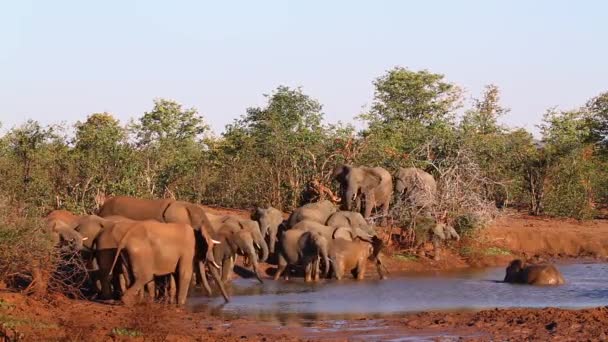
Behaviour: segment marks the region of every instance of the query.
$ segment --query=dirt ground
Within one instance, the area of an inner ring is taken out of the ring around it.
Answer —
[[[282,324],[277,322],[260,322],[245,318],[229,320],[202,313],[193,313],[171,306],[155,304],[141,304],[132,308],[55,296],[40,299],[4,290],[0,283],[0,339],[32,341],[49,340],[66,341],[149,340],[187,341],[195,340],[236,341],[355,340],[370,340],[393,339],[405,336],[429,340],[511,340],[602,341],[608,339],[608,307],[581,310],[543,309],[501,309],[472,312],[429,312],[377,319],[367,318],[336,322],[331,320],[316,322],[313,327],[302,326],[299,322]],[[588,259],[607,261],[608,251],[608,221],[602,220],[587,222],[541,218],[512,214],[498,220],[473,240],[466,238],[443,249],[439,262],[432,259],[432,251],[422,251],[418,253],[401,252],[385,258],[390,272],[415,272],[427,270],[447,270],[464,267],[503,266],[516,257],[540,261],[547,260]],[[211,211],[249,216],[248,211],[215,209]]]

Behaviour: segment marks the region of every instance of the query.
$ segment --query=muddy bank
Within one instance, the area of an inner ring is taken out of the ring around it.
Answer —
[[[477,312],[429,312],[382,319],[330,320],[304,326],[297,322],[274,323],[243,319],[226,320],[203,314],[192,313],[171,307],[148,304],[139,305],[133,308],[59,298],[42,301],[12,293],[0,292],[0,333],[26,341],[49,340],[86,340],[91,341],[128,340],[189,341],[193,340],[238,341],[268,341],[273,339],[284,341],[348,340],[367,341],[411,337],[423,340],[455,340],[461,337],[467,340],[577,340],[606,340],[608,333],[608,307],[581,310],[545,309],[517,309],[485,310]]]

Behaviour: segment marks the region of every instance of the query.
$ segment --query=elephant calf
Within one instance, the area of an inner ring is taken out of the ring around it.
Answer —
[[[375,237],[370,240],[366,240],[359,236],[353,237],[352,232],[350,238],[344,237],[338,237],[333,240],[330,249],[330,258],[332,265],[334,276],[337,280],[341,280],[347,272],[351,273],[356,280],[364,280],[368,260],[375,262],[380,279],[384,279],[385,277],[382,271],[382,263],[380,257],[380,251],[382,247],[382,241]],[[350,233],[346,229],[340,228],[334,233],[337,236],[343,236],[342,231]]]
[[[534,285],[561,285],[565,283],[565,281],[562,275],[556,267],[552,265],[530,265],[526,266],[522,260],[516,259],[511,262],[507,268],[504,282],[511,283],[516,283]]]

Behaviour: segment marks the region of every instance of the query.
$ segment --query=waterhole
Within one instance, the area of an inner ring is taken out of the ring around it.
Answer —
[[[202,311],[229,318],[241,317],[288,322],[294,320],[313,322],[330,319],[337,323],[341,319],[378,318],[405,313],[438,310],[453,311],[519,307],[532,308],[544,307],[581,308],[608,305],[608,264],[572,264],[558,266],[567,283],[561,286],[532,286],[501,283],[505,273],[504,268],[491,268],[444,273],[410,274],[393,274],[386,280],[344,281],[324,280],[315,284],[307,284],[302,279],[278,280],[265,280],[263,285],[252,279],[234,279],[229,287],[231,301],[225,305],[221,297],[209,297],[195,291],[189,299],[188,308],[194,311]]]

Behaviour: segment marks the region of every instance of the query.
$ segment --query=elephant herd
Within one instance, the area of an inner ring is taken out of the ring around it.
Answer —
[[[349,272],[357,279],[363,279],[368,259],[376,263],[379,276],[384,279],[380,254],[382,242],[360,213],[339,210],[330,200],[307,204],[293,211],[286,221],[283,217],[283,213],[274,208],[256,208],[251,219],[233,215],[216,215],[206,212],[200,205],[168,199],[152,200],[118,196],[106,199],[95,215],[78,216],[62,210],[53,211],[46,217],[47,229],[59,241],[72,242],[77,249],[92,256],[91,263],[95,271],[90,274],[102,299],[121,299],[126,303],[132,303],[146,293],[156,298],[163,296],[184,305],[191,281],[195,280],[203,286],[208,293],[213,293],[206,275],[210,274],[226,301],[230,300],[224,286],[228,282],[238,254],[245,257],[259,282],[263,282],[263,276],[258,263],[272,255],[277,261],[276,279],[283,273],[287,279],[291,270],[300,267],[304,268],[306,281],[318,280],[322,272],[326,278],[332,269],[335,278],[340,279]]]
[[[272,258],[278,267],[273,278],[278,280],[282,275],[287,279],[297,269],[303,269],[305,281],[317,281],[322,277],[340,279],[350,274],[357,280],[364,279],[368,262],[372,262],[381,280],[387,271],[382,260],[383,243],[368,220],[374,208],[379,208],[385,220],[393,194],[393,177],[383,168],[354,167],[343,165],[334,170],[334,179],[340,182],[341,210],[331,201],[323,200],[296,208],[287,218],[276,207],[256,208],[250,218],[233,215],[216,215],[206,212],[201,205],[169,199],[151,200],[120,196],[104,199],[96,215],[78,216],[63,210],[52,211],[46,218],[47,229],[56,241],[71,242],[84,255],[88,255],[91,268],[90,278],[102,299],[119,299],[130,304],[146,294],[154,298],[165,298],[178,304],[185,304],[189,287],[193,281],[201,285],[210,296],[212,292],[208,277],[209,273],[225,300],[229,300],[225,285],[231,277],[237,256],[242,255],[260,283],[264,279],[259,263]],[[416,168],[401,169],[394,176],[394,189],[400,197],[421,211],[433,207],[437,189],[436,182],[430,174]],[[514,260],[507,269],[505,282],[536,284],[562,284],[564,277],[552,266],[525,265],[519,260]],[[432,232],[443,239],[447,237],[458,238],[456,231],[439,222]]]
[[[364,279],[368,260],[373,262],[380,278],[384,278],[386,269],[382,262],[381,252],[383,244],[368,221],[373,209],[378,208],[386,220],[393,192],[393,178],[388,171],[378,167],[355,167],[343,165],[335,169],[333,176],[340,184],[341,210],[328,200],[307,204],[296,209],[285,219],[282,212],[275,208],[257,208],[249,218],[232,215],[214,215],[205,211],[200,205],[171,199],[142,199],[120,196],[106,198],[94,215],[78,216],[62,210],[55,211],[47,216],[47,228],[56,240],[70,241],[80,250],[92,256],[90,260],[93,270],[91,277],[103,299],[121,298],[125,303],[132,302],[145,294],[156,297],[165,296],[179,304],[184,304],[191,281],[201,284],[208,294],[213,294],[207,277],[209,273],[225,300],[229,300],[225,285],[230,278],[237,256],[242,255],[260,283],[264,281],[259,263],[272,258],[277,264],[276,279],[283,275],[287,279],[297,267],[303,269],[305,281],[315,281],[322,277],[342,278],[350,273],[356,279]],[[401,169],[394,175],[396,191],[420,207],[430,207],[433,203],[437,187],[432,175],[418,169]]]

